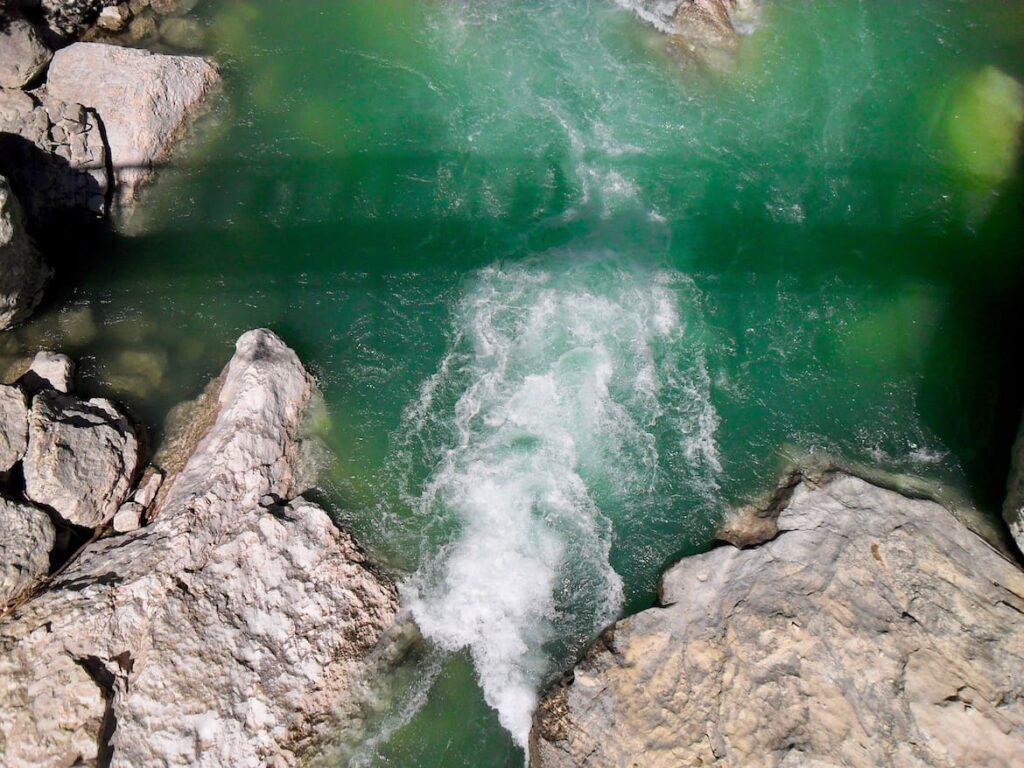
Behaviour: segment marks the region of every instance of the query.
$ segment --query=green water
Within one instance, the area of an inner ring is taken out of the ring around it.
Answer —
[[[722,509],[770,486],[793,454],[820,453],[934,480],[993,513],[997,510],[1020,401],[1018,369],[1021,197],[1016,149],[1024,68],[1024,5],[1003,0],[887,2],[773,0],[743,45],[735,71],[712,76],[670,54],[661,35],[609,0],[303,2],[300,10],[268,0],[212,0],[198,9],[227,82],[218,125],[167,170],[140,211],[134,235],[110,235],[85,259],[79,245],[38,320],[5,342],[8,357],[48,342],[82,358],[85,387],[120,396],[159,438],[162,415],[219,370],[239,332],[258,325],[276,329],[317,373],[330,409],[326,435],[338,457],[321,488],[324,500],[401,582],[404,604],[428,637],[412,666],[398,674],[359,744],[344,746],[336,762],[402,766],[515,766],[538,689],[562,672],[610,619],[650,604],[658,574],[673,558],[706,549]]]

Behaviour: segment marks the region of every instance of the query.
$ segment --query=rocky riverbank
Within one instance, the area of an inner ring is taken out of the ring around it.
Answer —
[[[621,621],[608,630],[566,681],[546,696],[535,719],[531,747],[533,766],[818,765],[1014,766],[1024,740],[1024,638],[1024,572],[934,502],[908,498],[847,475],[833,473],[814,480],[802,478],[785,488],[767,508],[730,521],[733,538],[741,529],[752,548],[723,547],[678,562],[663,576],[658,606]]]
[[[148,474],[133,493],[145,525],[122,535],[105,528],[31,600],[19,603],[0,625],[0,751],[9,765],[148,764],[293,765],[302,750],[312,748],[338,718],[352,718],[353,690],[372,661],[371,651],[394,621],[398,600],[393,584],[370,568],[350,537],[337,529],[324,511],[299,495],[305,488],[303,415],[316,388],[294,353],[269,331],[253,331],[240,338],[233,358],[216,385],[192,409],[197,444],[185,439],[176,444],[183,468],[169,474],[155,502]],[[27,501],[5,500],[0,513],[25,520],[20,550],[31,554],[12,566],[26,579],[46,576],[50,518],[73,503],[57,492],[46,497],[56,506],[32,506],[31,470],[25,469]],[[44,389],[32,401],[26,457],[32,457],[36,429],[53,441],[57,431],[77,430],[99,440],[109,407],[96,401],[74,405]],[[79,473],[74,462],[95,452],[57,456],[53,474],[93,491],[97,478]],[[99,504],[86,493],[89,510],[108,521],[130,488],[123,482]],[[121,444],[122,467],[132,465],[135,447]],[[65,409],[61,420],[46,420],[55,401]],[[78,523],[99,522],[80,514]]]

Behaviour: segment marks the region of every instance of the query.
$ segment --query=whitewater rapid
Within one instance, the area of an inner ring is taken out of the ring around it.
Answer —
[[[550,645],[576,637],[581,645],[616,617],[623,604],[623,583],[609,562],[617,525],[642,513],[656,492],[660,473],[659,433],[667,433],[709,488],[720,469],[714,435],[718,420],[710,400],[710,383],[699,344],[691,343],[693,284],[682,276],[627,267],[608,255],[574,256],[564,262],[484,269],[471,284],[454,314],[451,348],[404,418],[408,436],[446,426],[450,443],[412,503],[421,517],[447,520],[452,532],[438,552],[402,588],[403,600],[426,637],[446,651],[469,650],[485,697],[518,744],[525,748],[539,688],[552,671]]]

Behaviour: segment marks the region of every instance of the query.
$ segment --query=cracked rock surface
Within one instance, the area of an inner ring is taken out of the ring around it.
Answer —
[[[371,652],[398,612],[395,586],[369,568],[350,536],[337,529],[324,511],[300,497],[300,421],[315,387],[295,354],[268,330],[243,334],[223,376],[214,420],[180,471],[167,478],[148,525],[130,533],[94,541],[44,591],[0,622],[0,751],[9,765],[228,766],[294,765],[331,722],[348,717],[360,677],[371,665]]]
[[[800,483],[778,513],[778,536],[749,550],[726,546],[680,561],[663,576],[659,606],[616,623],[576,667],[573,680],[556,687],[541,703],[530,740],[533,767],[726,765],[737,766],[1018,766],[1024,741],[1024,573],[934,502],[910,499],[840,473],[821,486]]]
[[[130,423],[109,401],[97,398],[87,401],[53,390],[45,390],[34,396],[29,417],[28,445],[23,464],[26,496],[35,503],[51,507],[65,520],[76,525],[93,528],[103,525],[112,518],[130,490],[138,462],[138,442]]]

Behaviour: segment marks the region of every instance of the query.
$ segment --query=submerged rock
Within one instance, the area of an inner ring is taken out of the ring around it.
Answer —
[[[75,525],[93,528],[102,526],[112,518],[129,492],[138,463],[138,443],[133,429],[126,418],[108,401],[101,399],[83,401],[56,391],[42,391],[34,397],[29,419],[29,442],[24,462],[25,494],[32,501],[52,508],[66,521]]]
[[[56,537],[54,525],[46,512],[30,505],[19,503],[0,497],[0,530],[4,531],[0,539],[0,612],[11,602],[17,599],[48,573],[50,562],[50,553],[54,546]]]
[[[695,765],[968,765],[1011,766],[1024,746],[1024,636],[1024,573],[933,502],[910,499],[842,474],[821,487],[804,482],[788,489],[776,509],[777,537],[748,550],[726,546],[679,562],[663,576],[659,606],[621,621],[608,631],[574,672],[574,679],[557,687],[543,701],[531,736],[533,766],[625,766]]]
[[[32,312],[41,298],[43,287],[51,273],[25,232],[22,211],[5,178],[0,175],[0,330],[4,330],[25,320]]]
[[[161,55],[142,50],[98,43],[77,43],[56,52],[49,69],[46,88],[51,96],[65,101],[82,103],[96,110],[102,119],[118,189],[119,202],[129,203],[137,197],[139,187],[150,178],[155,166],[166,159],[174,145],[181,139],[193,117],[219,81],[219,73],[213,64],[201,57]]]
[[[47,589],[0,624],[0,750],[11,766],[101,761],[114,766],[155,765],[291,765],[336,718],[345,718],[370,651],[393,621],[398,607],[395,587],[368,568],[350,536],[338,530],[324,511],[299,497],[300,424],[314,386],[295,354],[269,331],[254,331],[242,336],[216,395],[216,417],[181,470],[167,479],[149,526],[93,543]],[[269,509],[259,502],[269,496]]]

